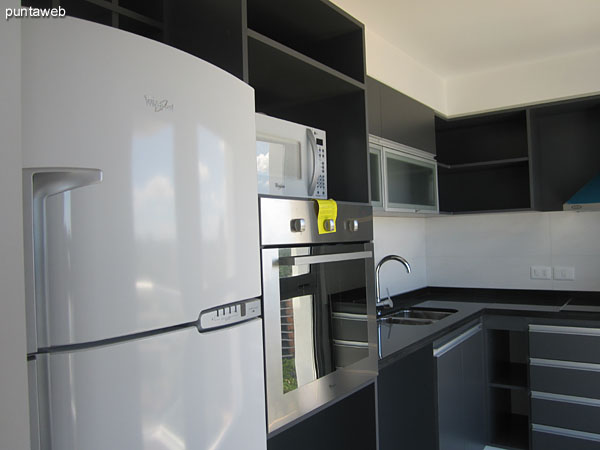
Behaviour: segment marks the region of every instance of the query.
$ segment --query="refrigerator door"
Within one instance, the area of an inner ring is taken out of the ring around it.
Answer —
[[[38,355],[37,363],[40,411],[48,404],[49,415],[40,417],[40,435],[36,442],[42,450],[99,450],[116,449],[139,450],[240,450],[266,450],[265,407],[264,403],[262,329],[261,320],[257,319],[236,326],[201,334],[194,327],[141,339],[85,350],[52,354]]]
[[[120,30],[72,18],[57,20],[24,20],[22,29],[23,91],[23,162],[25,169],[25,217],[44,222],[27,226],[41,231],[42,237],[25,230],[29,284],[28,301],[38,300],[28,326],[38,332],[30,353],[44,347],[90,342],[195,321],[200,311],[217,305],[260,295],[259,255],[253,90],[240,80],[199,59],[159,43]],[[69,177],[83,171],[100,174],[94,182],[76,187],[67,179],[68,190],[44,188],[41,173]],[[37,212],[31,197],[45,193]],[[45,275],[36,281],[34,267]]]

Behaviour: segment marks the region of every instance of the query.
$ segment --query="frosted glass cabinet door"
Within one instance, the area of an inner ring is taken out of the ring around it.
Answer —
[[[371,203],[374,208],[383,208],[382,164],[382,147],[378,145],[370,144],[370,169],[371,191]]]
[[[384,163],[386,195],[385,202],[385,210],[437,211],[437,172],[435,162],[411,156],[406,156],[384,148]]]

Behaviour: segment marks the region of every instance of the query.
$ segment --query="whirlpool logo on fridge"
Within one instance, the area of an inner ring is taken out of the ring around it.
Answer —
[[[154,112],[168,111],[173,112],[174,110],[174,105],[169,103],[167,99],[158,100],[155,98],[150,96],[144,95],[145,102],[147,107],[150,107],[154,109]]]

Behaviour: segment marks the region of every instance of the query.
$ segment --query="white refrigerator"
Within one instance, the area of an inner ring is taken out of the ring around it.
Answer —
[[[47,450],[151,450],[266,449],[266,437],[258,223],[253,90],[235,77],[199,59],[159,43],[115,29],[72,18],[22,20],[23,173],[28,351],[33,448]]]

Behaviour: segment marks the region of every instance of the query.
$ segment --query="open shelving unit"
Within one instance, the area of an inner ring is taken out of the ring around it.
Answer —
[[[526,331],[522,331],[495,329],[487,329],[488,385],[489,412],[490,422],[490,440],[493,445],[511,449],[529,449],[529,403],[527,363],[528,357],[528,336]]]
[[[247,14],[248,82],[255,90],[257,112],[325,130],[327,139],[328,192],[330,197],[337,200],[369,203],[368,141],[365,94],[364,26],[329,2],[320,0],[294,0],[283,2],[271,0],[247,0]]]
[[[440,210],[447,212],[460,212],[531,209],[530,166],[526,110],[513,111],[466,118],[446,120],[436,116],[436,141],[438,166]]]
[[[247,0],[248,17],[247,24],[248,30],[268,38],[278,43],[355,80],[362,84],[365,80],[363,26],[353,18],[328,1],[317,1],[289,0],[284,2],[271,0]]]

